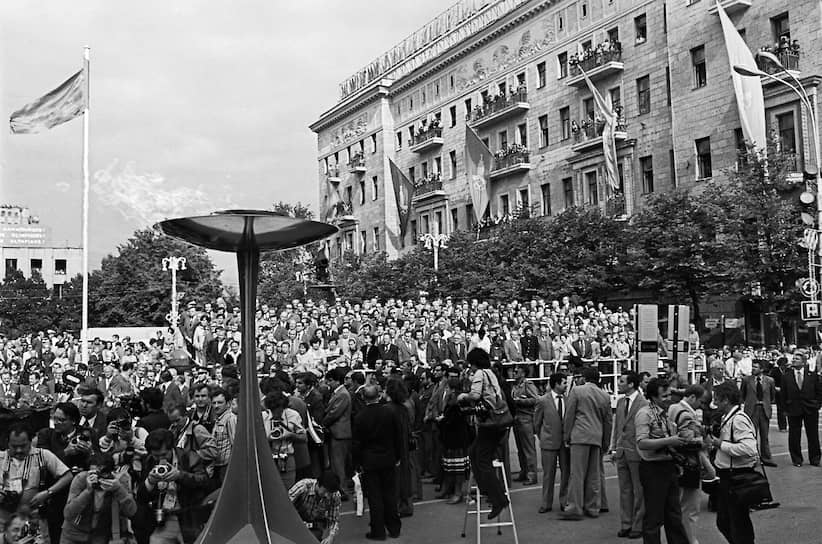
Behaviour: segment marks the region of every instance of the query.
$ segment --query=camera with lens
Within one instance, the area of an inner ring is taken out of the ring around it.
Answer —
[[[273,457],[279,472],[286,472],[288,469],[288,453],[274,453]]]
[[[76,446],[80,445],[82,443],[89,446],[92,442],[92,437],[91,430],[86,428],[80,428],[70,442],[71,445]]]
[[[164,476],[170,472],[170,467],[167,465],[162,464],[155,466],[152,470],[152,471],[155,475],[159,477],[163,477]]]
[[[9,512],[14,512],[18,509],[21,499],[21,493],[15,491],[7,490],[3,490],[0,494],[0,508]]]
[[[285,430],[283,427],[279,426],[273,428],[269,434],[269,439],[272,440],[279,440],[283,437]]]

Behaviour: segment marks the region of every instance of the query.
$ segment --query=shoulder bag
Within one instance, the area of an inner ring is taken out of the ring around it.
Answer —
[[[507,429],[513,425],[513,418],[506,400],[500,391],[494,390],[494,401],[492,404],[485,399],[484,392],[486,384],[486,379],[490,383],[490,378],[486,375],[487,370],[483,370],[484,375],[481,396],[479,403],[483,405],[483,409],[478,412],[478,426],[482,428],[488,428],[494,430],[503,430]]]

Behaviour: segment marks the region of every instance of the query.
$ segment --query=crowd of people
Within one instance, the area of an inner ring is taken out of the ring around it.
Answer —
[[[506,472],[525,485],[537,485],[543,467],[541,513],[552,511],[558,468],[560,517],[573,521],[598,516],[609,509],[602,482],[606,460],[616,464],[620,490],[620,536],[658,543],[663,525],[669,542],[693,542],[701,488],[711,489],[719,528],[731,543],[754,542],[748,509],[735,504],[728,482],[740,471],[751,471],[760,449],[763,463],[772,464],[767,437],[773,406],[781,429],[788,428],[792,463],[803,464],[799,433],[805,424],[811,465],[820,464],[817,425],[822,384],[801,350],[764,355],[748,351],[712,353],[703,383],[691,383],[670,364],[660,376],[633,372],[628,362],[634,353],[634,310],[610,309],[601,304],[537,299],[500,304],[421,297],[416,300],[365,301],[361,303],[294,301],[277,310],[258,303],[254,335],[263,420],[273,459],[296,510],[320,542],[332,544],[340,533],[340,504],[356,496],[359,484],[369,505],[370,539],[381,540],[401,534],[403,518],[414,515],[414,502],[432,491],[453,506],[469,500],[471,475],[490,502],[492,520],[509,505],[493,459],[502,459]],[[240,311],[220,301],[187,304],[177,329],[162,330],[145,342],[128,338],[94,339],[87,361],[80,358],[78,344],[70,334],[51,331],[1,341],[0,403],[7,409],[50,410],[50,419],[41,429],[18,423],[9,428],[0,501],[0,529],[7,543],[30,537],[52,543],[107,542],[118,535],[131,535],[139,543],[193,542],[207,519],[232,454],[242,354]],[[598,361],[624,360],[615,411],[611,394],[601,386]],[[512,474],[508,447],[511,433],[516,445],[517,471]],[[688,340],[694,350],[700,341],[693,327]],[[490,414],[511,413],[508,424]]]

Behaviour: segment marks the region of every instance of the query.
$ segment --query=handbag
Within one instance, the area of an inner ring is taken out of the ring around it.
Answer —
[[[732,473],[729,479],[729,492],[737,504],[748,508],[764,503],[773,501],[769,483],[764,467],[761,463],[761,456],[759,452],[758,441],[757,444],[757,456],[762,472],[755,471],[755,466],[751,471]],[[742,414],[751,424],[756,438],[756,431],[749,417],[743,412],[737,412]],[[730,436],[731,442],[734,442],[733,435],[733,416],[729,421],[731,424],[731,432]],[[733,468],[731,459],[731,469]]]
[[[489,403],[484,396],[485,380],[483,380],[482,392],[480,402],[484,405],[484,409],[478,413],[478,426],[484,428],[495,430],[503,430],[507,429],[513,425],[513,418],[505,397],[495,390],[495,399],[493,403]],[[484,374],[488,371],[483,371]]]

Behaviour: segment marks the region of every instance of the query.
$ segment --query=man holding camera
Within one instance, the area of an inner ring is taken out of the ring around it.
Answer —
[[[145,444],[148,456],[144,464],[137,491],[137,502],[142,510],[133,526],[150,533],[151,544],[178,544],[180,540],[187,544],[195,540],[206,519],[198,516],[195,508],[202,500],[209,488],[209,480],[201,460],[196,453],[188,452],[176,447],[174,434],[166,429],[158,429],[151,432],[146,439]]]
[[[0,489],[0,530],[4,530],[6,525],[16,511],[25,508],[35,511],[45,506],[52,497],[69,486],[73,476],[67,466],[51,451],[33,447],[31,431],[22,423],[16,423],[10,427],[8,449],[0,454],[0,464],[3,468],[2,489]],[[48,529],[45,519],[40,522],[40,534],[47,533]]]
[[[321,544],[332,544],[339,531],[339,514],[341,506],[340,491],[340,481],[336,474],[330,471],[324,471],[319,479],[304,479],[297,482],[289,491],[289,498],[300,517],[310,531]]]

